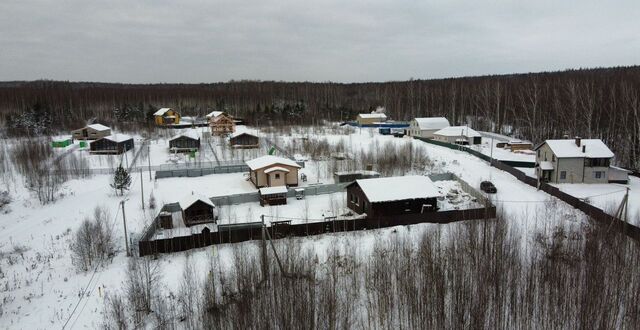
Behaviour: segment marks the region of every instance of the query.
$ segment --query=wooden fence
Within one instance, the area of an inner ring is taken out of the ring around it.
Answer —
[[[435,223],[444,224],[458,221],[495,218],[496,214],[495,206],[490,205],[482,208],[463,210],[455,210],[395,216],[325,221],[297,224],[291,224],[287,222],[276,223],[266,228],[273,239],[288,237],[300,237],[333,233],[383,228],[402,225],[410,225],[422,223]],[[145,235],[138,243],[139,252],[140,256],[176,252],[218,244],[235,243],[261,239],[261,227],[257,226],[242,227],[221,229],[217,232],[205,232],[187,236],[153,240],[149,239],[151,235]]]

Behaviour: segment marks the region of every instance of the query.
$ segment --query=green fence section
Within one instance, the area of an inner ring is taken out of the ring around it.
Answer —
[[[481,159],[488,162],[491,162],[491,158],[488,156],[470,148],[462,145],[452,144],[431,139],[419,137],[414,137],[414,138],[430,144],[445,147],[453,150],[457,150],[462,151]],[[532,162],[518,161],[500,160],[503,163],[512,167],[534,168],[536,163]]]
[[[52,141],[52,147],[55,148],[63,148],[68,146],[71,145],[71,140],[69,139],[65,140]]]

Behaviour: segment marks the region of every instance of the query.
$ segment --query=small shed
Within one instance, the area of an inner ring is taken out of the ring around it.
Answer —
[[[608,182],[611,183],[628,184],[629,182],[629,175],[634,172],[629,170],[622,168],[614,166],[610,166],[609,168],[608,175]]]
[[[189,152],[200,149],[200,137],[196,131],[191,130],[184,133],[178,135],[169,140],[169,148],[171,152]]]
[[[259,148],[259,137],[257,131],[240,131],[234,133],[230,135],[229,140],[230,145],[235,148]]]
[[[216,214],[216,208],[209,198],[206,197],[199,194],[191,194],[186,196],[181,200],[178,203],[182,211],[182,216],[184,223],[187,227],[204,223],[215,223],[217,219]]]
[[[124,134],[113,134],[97,140],[90,143],[90,152],[98,154],[121,154],[133,148],[134,146],[134,141],[132,137]]]
[[[71,136],[72,134],[73,139],[80,140],[95,140],[111,135],[111,128],[101,124],[92,124],[86,126],[82,128],[71,131]]]
[[[269,205],[282,205],[287,203],[287,188],[284,186],[277,186],[275,187],[268,187],[259,189],[260,197],[260,206]]]
[[[409,214],[416,214],[437,211],[437,198],[441,196],[439,190],[427,176],[409,176],[377,178],[357,180],[346,187],[347,193],[347,206],[355,212],[359,214],[365,213],[369,216],[373,217],[378,215],[383,216]]]
[[[342,171],[334,172],[334,183],[342,183],[351,182],[362,179],[377,178],[381,177],[379,172],[373,171],[359,170],[361,171]]]

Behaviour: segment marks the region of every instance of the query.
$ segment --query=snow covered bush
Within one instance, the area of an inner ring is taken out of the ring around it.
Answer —
[[[108,222],[109,216],[106,210],[100,207],[95,207],[93,219],[85,219],[79,228],[72,237],[70,248],[72,255],[73,264],[80,270],[87,271],[95,266],[100,262],[114,255],[115,251],[115,243]]]
[[[4,211],[4,210],[8,209],[7,205],[8,205],[11,203],[12,199],[8,191],[0,191],[0,210]]]

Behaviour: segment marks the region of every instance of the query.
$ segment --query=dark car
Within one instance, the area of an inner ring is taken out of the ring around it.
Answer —
[[[487,193],[496,193],[497,191],[497,189],[492,182],[488,181],[482,181],[480,185],[480,189],[483,191]]]

